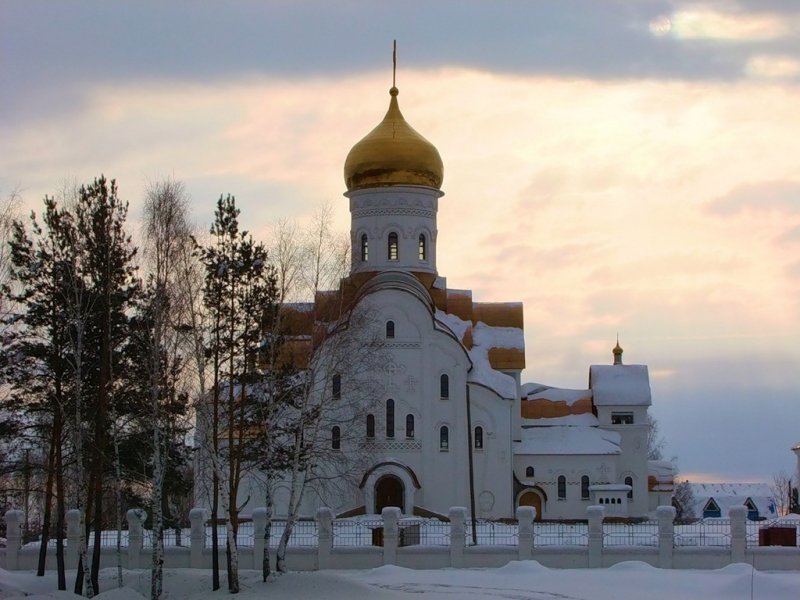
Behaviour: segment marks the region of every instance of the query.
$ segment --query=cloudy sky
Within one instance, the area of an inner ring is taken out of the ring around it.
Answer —
[[[524,301],[528,369],[524,379],[566,387],[586,387],[589,364],[609,362],[617,331],[628,362],[650,365],[655,415],[684,476],[697,481],[767,481],[777,471],[795,469],[790,447],[800,441],[800,35],[800,5],[794,0],[730,0],[709,2],[671,0],[543,1],[418,1],[52,2],[0,0],[0,194],[20,190],[26,209],[37,208],[45,194],[57,194],[66,182],[88,182],[101,173],[116,178],[136,221],[145,184],[171,176],[186,183],[198,225],[207,226],[220,193],[235,193],[249,228],[264,239],[277,218],[304,220],[325,200],[335,203],[337,227],[347,231],[349,220],[341,168],[349,148],[381,119],[390,99],[392,39],[398,39],[398,98],[407,120],[437,146],[445,163],[444,197],[440,203],[438,265],[450,287],[473,289],[477,301]]]

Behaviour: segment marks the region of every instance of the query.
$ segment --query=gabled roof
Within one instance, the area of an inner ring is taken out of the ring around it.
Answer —
[[[589,386],[592,390],[594,406],[651,406],[651,394],[648,369],[646,365],[591,365],[590,370],[590,377]]]
[[[708,504],[712,501],[719,507],[722,517],[727,517],[729,509],[734,506],[743,506],[750,499],[761,517],[772,518],[777,516],[774,497],[767,483],[691,483],[690,485],[694,498],[693,510],[696,517],[700,517]]]

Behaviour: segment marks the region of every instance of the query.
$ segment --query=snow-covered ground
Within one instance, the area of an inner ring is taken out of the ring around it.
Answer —
[[[272,600],[354,600],[361,599],[392,600],[419,598],[422,593],[426,600],[482,599],[529,600],[692,600],[726,599],[786,600],[797,598],[800,587],[800,572],[760,572],[745,564],[737,564],[713,571],[660,570],[638,562],[622,563],[608,569],[559,570],[545,568],[534,561],[513,562],[498,569],[460,569],[414,570],[391,566],[361,571],[323,571],[286,574],[269,583],[262,583],[258,571],[242,571],[242,591],[237,598],[245,600],[266,597]],[[32,573],[0,571],[0,599],[27,596],[27,600],[65,600],[76,597],[67,592],[55,592],[55,573],[37,579]],[[165,598],[175,600],[231,597],[224,590],[210,592],[211,573],[207,570],[167,569],[164,578]],[[101,572],[101,593],[97,600],[141,600],[149,594],[149,571],[125,571],[125,588],[115,589],[116,570],[106,569]]]

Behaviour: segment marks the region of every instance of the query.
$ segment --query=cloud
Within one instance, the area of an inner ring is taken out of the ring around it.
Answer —
[[[709,203],[708,208],[711,212],[724,215],[728,215],[743,211],[778,211],[783,213],[800,214],[800,182],[794,181],[763,181],[754,183],[743,183],[736,186],[724,195]]]
[[[745,41],[761,41],[779,38],[788,35],[792,30],[788,23],[778,15],[766,13],[721,12],[711,7],[702,5],[698,7],[689,7],[677,10],[670,18],[661,17],[652,22],[654,33],[668,33],[680,39],[695,40]]]
[[[745,67],[745,71],[749,74],[756,77],[767,79],[790,79],[800,75],[800,59],[791,56],[771,55],[765,55],[761,54],[749,58]]]

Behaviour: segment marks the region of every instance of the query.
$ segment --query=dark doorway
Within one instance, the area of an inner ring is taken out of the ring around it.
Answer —
[[[398,477],[390,475],[382,477],[376,484],[375,491],[375,510],[377,514],[381,514],[383,507],[399,507],[403,513],[405,512],[403,501],[404,494],[403,485]]]

